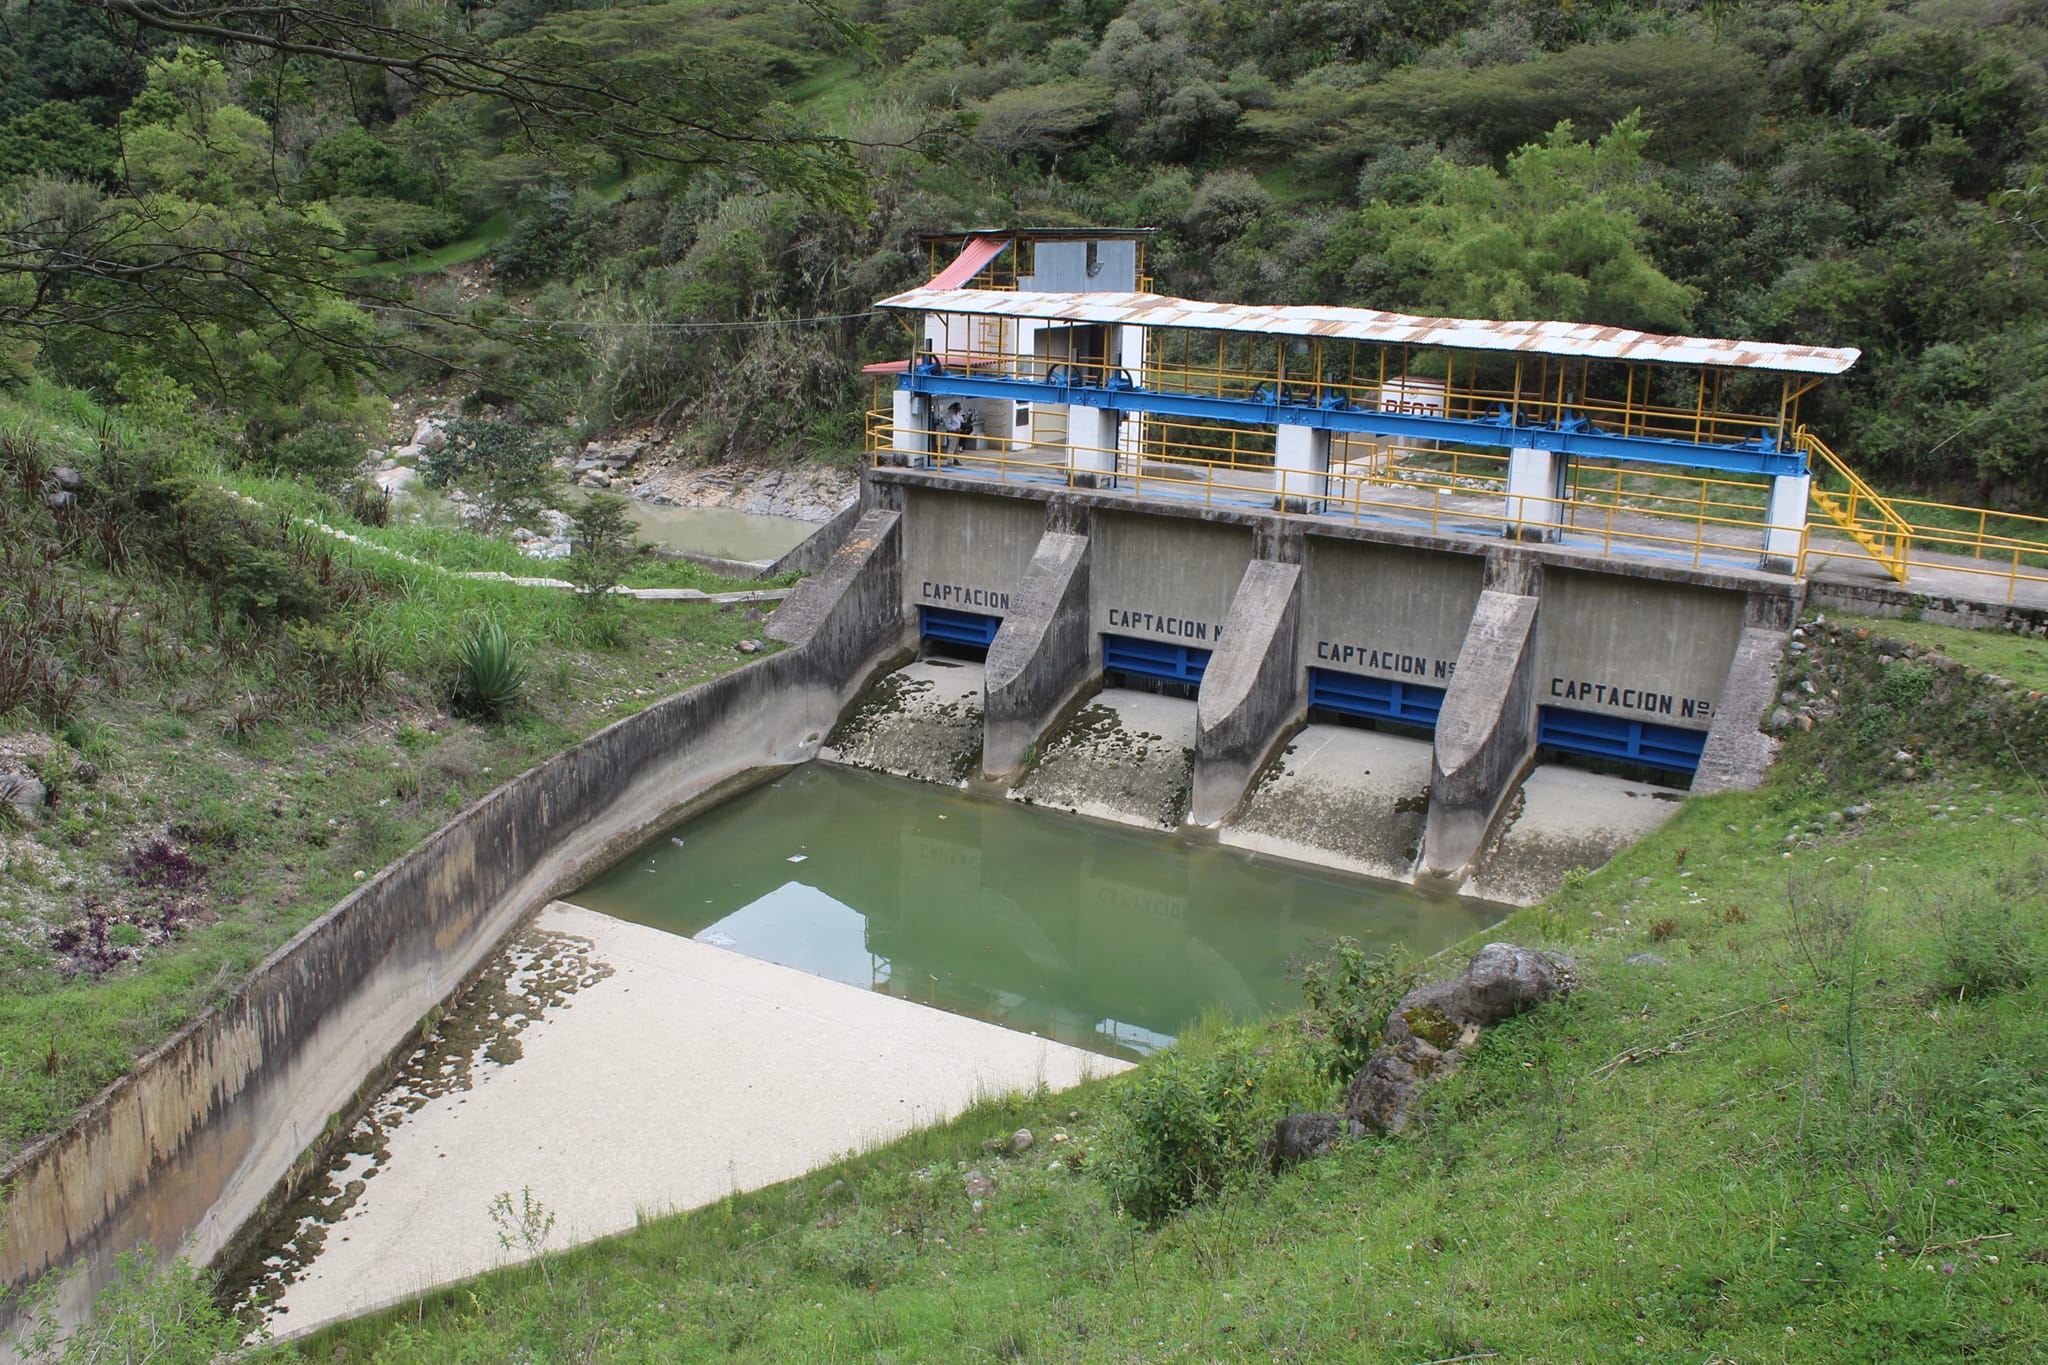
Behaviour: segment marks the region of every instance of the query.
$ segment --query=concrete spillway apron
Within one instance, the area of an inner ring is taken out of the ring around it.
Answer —
[[[609,969],[525,1031],[516,1063],[482,1070],[470,1088],[435,1096],[395,1125],[378,1175],[328,1232],[319,1255],[283,1293],[272,1329],[294,1334],[502,1264],[509,1259],[487,1210],[498,1193],[526,1190],[558,1215],[554,1248],[631,1228],[642,1215],[703,1206],[729,1194],[792,1178],[847,1153],[956,1114],[980,1097],[1044,1085],[1056,1089],[1127,1068],[1126,1062],[820,978],[556,901],[539,915],[538,931],[589,941],[589,960]]]

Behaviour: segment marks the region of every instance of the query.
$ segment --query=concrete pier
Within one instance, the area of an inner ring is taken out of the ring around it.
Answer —
[[[1212,826],[1224,820],[1238,804],[1252,778],[1287,728],[1299,719],[1304,705],[1299,645],[1301,565],[1257,559],[1247,566],[1199,690],[1191,817],[1194,823]]]
[[[982,766],[985,777],[999,781],[1017,774],[1044,731],[1099,674],[1100,639],[1091,632],[1089,616],[1089,541],[1086,535],[1060,531],[1046,531],[1009,602],[1009,609],[988,653]]]
[[[1777,700],[1779,675],[1790,630],[1746,625],[1739,640],[1692,787],[1695,792],[1751,789],[1759,785],[1776,753],[1777,741],[1760,729],[1762,723]]]
[[[1453,884],[1461,880],[1483,845],[1495,817],[1533,751],[1535,740],[1534,636],[1538,602],[1534,596],[1491,589],[1482,593],[1437,722],[1421,873]]]

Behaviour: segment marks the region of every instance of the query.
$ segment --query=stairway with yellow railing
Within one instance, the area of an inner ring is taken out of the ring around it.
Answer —
[[[1796,447],[1806,455],[1814,477],[1811,492],[1812,503],[1829,519],[1902,584],[1907,578],[1913,528],[1890,503],[1849,467],[1827,445],[1802,426],[1795,432]],[[1825,475],[1831,475],[1843,485],[1839,490],[1823,487]]]

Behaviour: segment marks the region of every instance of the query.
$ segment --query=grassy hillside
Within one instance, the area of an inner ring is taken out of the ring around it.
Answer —
[[[0,769],[31,776],[47,794],[33,809],[0,802],[0,1160],[70,1121],[77,1107],[240,980],[262,957],[469,801],[526,767],[626,714],[741,661],[734,644],[762,630],[746,610],[629,602],[592,612],[569,595],[461,578],[447,570],[541,571],[502,542],[450,527],[358,525],[334,499],[300,483],[224,472],[206,442],[129,422],[77,393],[41,384],[0,401]],[[496,710],[463,703],[460,647],[486,620],[498,623],[528,673],[521,695]],[[685,565],[634,565],[627,577],[687,586],[724,586]],[[350,545],[300,524],[310,516],[411,559]],[[48,505],[74,473],[70,506]]]
[[[1489,935],[1569,951],[1582,965],[1579,993],[1490,1031],[1467,1066],[1431,1091],[1420,1128],[1405,1139],[1363,1141],[1275,1180],[1251,1176],[1219,1198],[1150,1229],[1118,1213],[1090,1171],[1114,1148],[1132,1078],[982,1106],[962,1119],[780,1186],[550,1258],[548,1277],[516,1267],[278,1351],[308,1361],[1030,1360],[1687,1361],[2036,1361],[2048,1354],[2048,810],[2043,791],[2048,646],[1918,625],[1836,621],[1806,630],[1792,684],[1826,720],[1794,733],[1765,790],[1695,799],[1661,832]],[[1253,1039],[1277,1058],[1298,1047],[1302,1021],[1283,1016]],[[1038,1139],[1022,1157],[988,1150],[1021,1125]],[[978,1210],[964,1184],[971,1170],[994,1181]],[[1198,1055],[1232,1044],[1211,1033],[1183,1045]]]

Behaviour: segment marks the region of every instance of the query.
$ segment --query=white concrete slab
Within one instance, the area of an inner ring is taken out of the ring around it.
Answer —
[[[1389,880],[1409,880],[1421,841],[1431,781],[1431,745],[1427,740],[1380,733],[1350,726],[1312,724],[1302,730],[1261,780],[1236,820],[1219,831],[1219,841],[1227,846]]]
[[[1190,798],[1196,730],[1195,701],[1122,688],[1103,690],[1044,744],[1036,764],[1009,796],[1014,799],[1140,828],[1175,830],[1185,818]]]
[[[954,1115],[980,1097],[1044,1085],[1056,1089],[1127,1068],[1124,1062],[795,971],[557,901],[539,915],[537,931],[579,940],[574,986],[553,996],[518,1036],[515,1062],[469,1066],[468,1084],[440,1087],[409,1113],[410,1099],[382,1108],[388,1121],[374,1179],[360,1157],[345,1174],[361,1181],[311,1261],[283,1291],[270,1320],[273,1331],[295,1333],[509,1261],[487,1209],[498,1194],[526,1189],[559,1218],[547,1243],[553,1250],[632,1227],[639,1216],[691,1208],[801,1174],[838,1156]]]
[[[970,773],[978,771],[982,744],[985,666],[980,662],[937,657],[919,660],[878,680],[856,701],[832,733],[820,758],[913,779],[962,786]]]
[[[1501,827],[1479,857],[1474,873],[1460,889],[1461,894],[1518,905],[1534,904],[1558,890],[1569,870],[1598,868],[1619,851],[1653,831],[1678,811],[1686,793],[1657,785],[1555,765],[1535,767],[1503,817]]]

